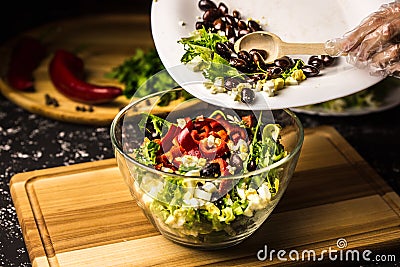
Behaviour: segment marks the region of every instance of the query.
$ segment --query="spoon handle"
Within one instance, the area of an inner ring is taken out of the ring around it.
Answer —
[[[319,55],[328,54],[325,50],[325,44],[323,43],[289,43],[283,42],[281,46],[281,54],[286,55],[291,55],[289,54],[298,55]]]

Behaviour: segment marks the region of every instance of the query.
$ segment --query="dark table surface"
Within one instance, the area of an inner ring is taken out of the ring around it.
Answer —
[[[74,164],[112,158],[113,154],[108,127],[102,127],[79,125],[52,120],[26,111],[12,103],[0,95],[0,266],[30,266],[30,263],[13,202],[10,195],[9,182],[14,174],[40,169]],[[341,134],[394,190],[400,194],[400,106],[386,111],[357,116],[336,117],[332,116],[326,117],[298,114],[305,128],[321,125],[331,125]],[[111,1],[69,1],[67,6],[54,7],[54,1],[28,1],[22,9],[15,0],[10,12],[3,12],[0,25],[0,43],[16,34],[34,27],[46,22],[66,17],[71,17],[90,13],[121,12],[134,14],[148,12],[152,1],[114,1],[114,7]],[[400,257],[397,261],[398,267],[400,263]]]

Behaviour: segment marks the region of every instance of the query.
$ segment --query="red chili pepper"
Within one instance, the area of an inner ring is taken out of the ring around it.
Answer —
[[[122,94],[122,89],[114,86],[102,86],[88,83],[83,80],[84,72],[84,65],[83,60],[72,53],[61,49],[56,51],[49,65],[49,71],[50,77],[56,89],[64,95],[69,98],[76,101],[91,104],[97,104],[106,103],[111,101]]]
[[[46,55],[46,48],[44,44],[36,38],[29,36],[25,36],[18,40],[16,44],[13,48],[8,66],[7,75],[6,73],[7,80],[11,87],[15,88],[15,89],[24,91],[33,88],[33,71],[38,67],[40,63]]]

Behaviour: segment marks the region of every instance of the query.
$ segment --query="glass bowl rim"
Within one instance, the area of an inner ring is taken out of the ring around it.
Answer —
[[[248,177],[262,174],[278,167],[289,161],[299,153],[304,141],[304,129],[302,124],[300,120],[294,112],[287,108],[281,110],[287,113],[290,117],[294,119],[295,123],[298,127],[299,133],[299,138],[293,150],[287,156],[272,164],[266,167],[242,174],[238,174],[234,175],[218,177],[186,176],[174,173],[170,173],[157,170],[141,163],[137,161],[129,155],[119,146],[115,136],[116,131],[115,130],[117,123],[126,112],[139,103],[145,101],[150,98],[163,94],[170,91],[177,90],[185,90],[182,88],[175,88],[166,91],[158,92],[150,94],[146,96],[133,101],[120,110],[114,118],[111,124],[110,129],[110,133],[111,141],[113,146],[124,158],[140,168],[153,173],[160,176],[166,176],[179,179],[183,178],[188,179],[202,179],[206,180],[211,179],[213,180],[218,179],[228,179],[226,180]],[[200,99],[193,98],[202,101]],[[194,100],[191,99],[187,101]]]

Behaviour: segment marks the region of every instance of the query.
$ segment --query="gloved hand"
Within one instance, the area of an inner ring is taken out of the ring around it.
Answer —
[[[371,75],[385,77],[389,75],[400,78],[400,0],[382,5],[379,10],[366,17],[357,27],[343,35],[343,37],[329,40],[325,43],[326,52],[332,56],[338,56],[347,53],[347,62],[359,68],[368,68]]]

